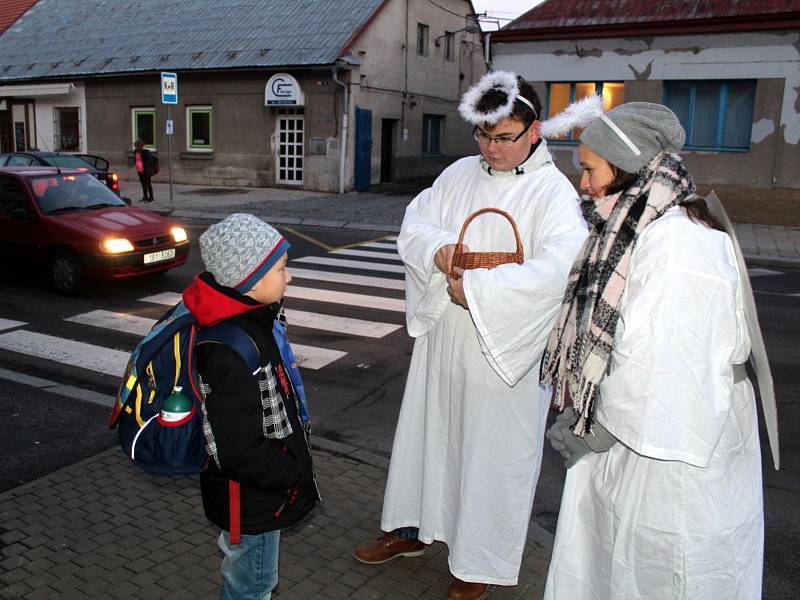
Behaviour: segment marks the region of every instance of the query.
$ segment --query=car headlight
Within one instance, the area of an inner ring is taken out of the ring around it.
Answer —
[[[134,251],[134,247],[129,240],[122,238],[105,239],[100,245],[103,251],[112,254]]]
[[[171,232],[173,238],[176,243],[186,241],[188,237],[186,231],[181,227],[172,227]]]

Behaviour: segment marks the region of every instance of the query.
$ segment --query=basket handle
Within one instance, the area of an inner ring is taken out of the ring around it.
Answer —
[[[500,209],[489,207],[479,209],[470,214],[463,223],[457,242],[457,247],[461,247],[468,226],[474,218],[484,213],[491,212],[496,213],[504,217],[508,220],[512,227],[516,243],[516,252],[521,255],[523,252],[522,244],[519,232],[516,223],[510,214]]]

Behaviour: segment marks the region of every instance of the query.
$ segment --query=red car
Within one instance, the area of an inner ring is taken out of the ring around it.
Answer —
[[[186,230],[161,216],[137,207],[128,206],[102,183],[86,171],[46,167],[0,167],[0,260],[6,260],[15,265],[32,264],[46,267],[52,285],[58,292],[70,295],[80,293],[90,279],[116,279],[163,272],[186,263],[190,251]]]

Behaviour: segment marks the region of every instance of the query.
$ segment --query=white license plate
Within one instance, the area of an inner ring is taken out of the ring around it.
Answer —
[[[146,265],[173,259],[175,258],[175,250],[174,248],[151,253],[144,254],[144,264]]]

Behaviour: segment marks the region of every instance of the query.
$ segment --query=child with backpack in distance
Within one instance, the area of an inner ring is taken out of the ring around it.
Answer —
[[[277,583],[280,530],[303,519],[319,499],[306,427],[308,421],[299,373],[281,321],[283,296],[291,277],[287,267],[288,241],[270,225],[249,214],[234,214],[209,228],[198,240],[205,269],[183,293],[184,302],[203,328],[226,320],[243,329],[257,346],[262,365],[256,377],[238,352],[225,343],[201,343],[196,346],[196,361],[204,396],[203,425],[209,457],[208,467],[200,476],[203,504],[207,518],[222,529],[217,542],[223,553],[221,600],[268,600]]]

